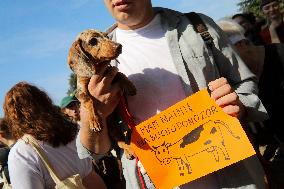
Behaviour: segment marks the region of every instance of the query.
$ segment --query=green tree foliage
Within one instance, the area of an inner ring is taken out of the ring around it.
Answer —
[[[77,76],[73,73],[71,73],[69,77],[69,88],[67,92],[67,95],[69,95],[77,89]]]
[[[262,17],[262,15],[260,9],[260,0],[242,0],[238,3],[239,9],[242,12],[250,12],[254,13],[254,15],[258,17]]]
[[[254,15],[258,18],[263,18],[263,15],[261,10],[260,7],[261,0],[240,0],[239,4],[238,2],[239,10],[242,12],[250,12],[254,13]],[[284,10],[284,0],[279,0],[281,7],[282,13]]]

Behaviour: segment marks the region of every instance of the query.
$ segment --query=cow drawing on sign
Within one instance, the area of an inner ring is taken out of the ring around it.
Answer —
[[[219,162],[222,155],[226,161],[230,159],[229,153],[228,154],[224,137],[225,130],[229,135],[238,140],[241,138],[235,134],[226,123],[220,120],[209,120],[196,128],[179,140],[173,143],[168,143],[164,142],[159,146],[152,146],[152,152],[153,150],[157,159],[162,165],[166,165],[171,163],[171,161],[175,161],[177,163],[181,176],[192,173],[192,169],[189,162],[190,158],[204,152],[211,154],[215,161],[215,162]],[[173,147],[178,147],[175,145],[179,145],[180,150],[187,148],[193,149],[197,149],[196,151],[192,151],[185,153],[177,153],[173,151]]]

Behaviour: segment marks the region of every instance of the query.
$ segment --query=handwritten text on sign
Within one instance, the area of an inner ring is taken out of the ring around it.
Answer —
[[[222,110],[209,95],[206,89],[191,96],[153,117],[135,127],[132,136],[131,146],[139,158],[151,179],[158,189],[165,189],[184,184],[208,174],[251,156],[255,153],[251,145],[238,120],[226,114]]]

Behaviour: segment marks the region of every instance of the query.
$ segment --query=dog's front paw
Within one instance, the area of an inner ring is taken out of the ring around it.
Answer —
[[[97,116],[93,115],[91,116],[90,117],[90,118],[89,122],[90,128],[93,132],[100,132],[102,130],[102,126],[101,122]]]

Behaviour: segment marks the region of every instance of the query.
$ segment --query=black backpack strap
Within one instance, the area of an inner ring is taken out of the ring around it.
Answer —
[[[206,25],[202,19],[197,13],[193,12],[188,12],[190,13],[185,13],[185,15],[192,24],[195,31],[195,32],[199,33],[203,40],[206,45],[211,49],[213,57],[218,72],[220,75],[220,70],[219,66],[217,62],[217,58],[216,58],[214,53],[213,50],[215,46],[213,41],[213,37],[211,35],[208,31],[208,29]],[[208,89],[209,94],[210,94],[210,90]]]
[[[208,31],[208,29],[206,25],[198,14],[194,12],[188,12],[190,13],[185,13],[185,16],[190,20],[193,25],[195,31],[200,34],[202,38],[206,44],[207,45],[211,48],[214,46],[213,38],[212,37]]]

